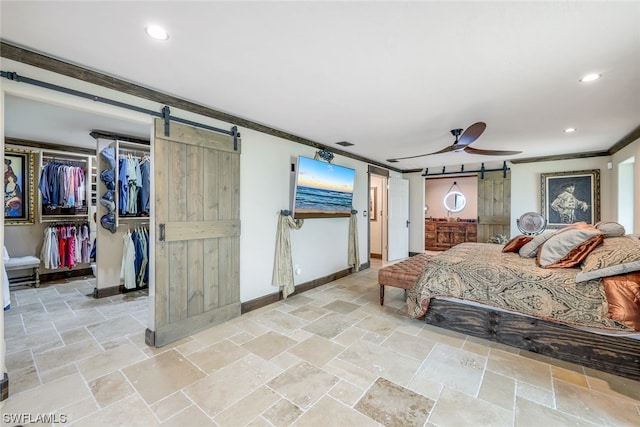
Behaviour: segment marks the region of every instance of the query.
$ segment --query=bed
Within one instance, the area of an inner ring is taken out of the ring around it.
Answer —
[[[555,234],[566,240],[570,229],[544,236],[526,239],[526,244],[537,245],[535,257],[523,256],[520,252],[527,247],[520,245],[513,251],[507,253],[502,245],[478,243],[462,243],[431,258],[407,294],[407,308],[411,318],[424,318],[427,323],[474,336],[505,344],[636,380],[640,380],[640,272],[640,242],[627,236],[606,236],[589,225],[590,244],[581,248],[580,261],[574,265],[566,267],[549,266],[542,268],[540,263],[544,261],[546,245],[558,256],[557,246],[552,248]],[[616,260],[610,261],[613,252]]]

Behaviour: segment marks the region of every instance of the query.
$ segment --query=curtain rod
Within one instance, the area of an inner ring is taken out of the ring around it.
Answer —
[[[237,130],[237,126],[233,126],[229,131],[189,120],[171,116],[169,107],[165,105],[160,113],[158,112],[118,101],[101,97],[73,89],[30,78],[21,76],[14,72],[0,71],[0,77],[4,77],[10,80],[29,84],[40,87],[75,96],[142,113],[155,117],[162,118],[165,122],[165,136],[169,136],[169,121],[173,121],[233,136],[234,140],[234,149],[237,150],[237,139],[241,136]]]

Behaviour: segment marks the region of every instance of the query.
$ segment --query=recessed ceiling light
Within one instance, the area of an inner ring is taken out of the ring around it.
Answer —
[[[159,40],[168,40],[169,36],[169,34],[162,27],[155,25],[151,25],[147,27],[146,26],[145,30],[148,35],[153,38]]]
[[[589,82],[594,81],[600,78],[601,76],[601,74],[596,73],[592,73],[586,75],[580,79],[580,82]]]
[[[576,129],[574,128],[568,128],[563,131],[566,133],[572,133],[576,131]]]

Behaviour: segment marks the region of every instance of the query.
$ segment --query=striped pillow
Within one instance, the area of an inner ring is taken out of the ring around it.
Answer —
[[[580,282],[603,277],[620,275],[635,271],[640,271],[640,241],[627,236],[613,237],[604,239],[602,245],[591,252],[584,260],[582,267],[582,272],[576,276],[576,282]]]
[[[541,245],[537,254],[537,262],[540,267],[547,268],[565,268],[572,267],[580,263],[596,247],[601,244],[604,239],[602,232],[591,225],[584,224],[576,227],[567,227],[557,232]]]

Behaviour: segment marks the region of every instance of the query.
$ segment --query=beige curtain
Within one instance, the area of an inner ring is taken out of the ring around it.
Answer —
[[[357,213],[352,213],[350,218],[349,229],[348,264],[353,267],[354,271],[357,272],[359,271],[360,262],[359,257],[358,236],[357,229]]]
[[[282,291],[284,299],[289,295],[293,293],[295,289],[294,282],[294,277],[292,257],[291,253],[290,228],[298,230],[302,227],[304,220],[301,219],[295,220],[289,215],[280,214],[278,221],[275,250],[274,265],[272,279],[272,286],[278,286]]]

